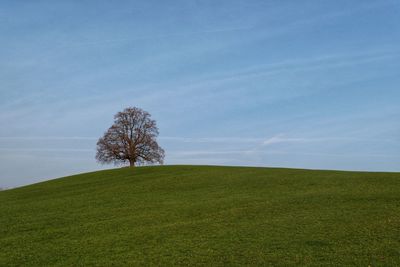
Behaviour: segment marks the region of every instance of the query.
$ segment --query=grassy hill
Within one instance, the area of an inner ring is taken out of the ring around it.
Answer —
[[[199,265],[209,266],[236,265],[310,265],[400,266],[400,173],[367,173],[261,168],[192,166],[163,166],[159,167],[126,168],[82,174],[0,192],[0,266],[52,266]]]

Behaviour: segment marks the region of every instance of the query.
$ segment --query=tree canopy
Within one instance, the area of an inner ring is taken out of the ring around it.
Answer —
[[[159,133],[155,120],[151,119],[151,115],[147,112],[137,107],[129,107],[118,113],[114,116],[114,123],[97,142],[97,150],[96,159],[101,163],[106,163],[123,164],[128,163],[132,166],[148,163],[156,163],[163,164],[165,153],[163,149],[158,144],[156,139]]]

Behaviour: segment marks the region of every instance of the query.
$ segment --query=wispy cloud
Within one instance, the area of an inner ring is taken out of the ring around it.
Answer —
[[[92,149],[71,148],[1,148],[0,146],[0,151],[17,152],[94,152],[94,150]]]
[[[156,97],[163,98],[168,95],[168,98],[193,97],[193,93],[199,90],[203,90],[202,96],[209,94],[216,95],[215,88],[221,87],[228,84],[237,84],[238,82],[251,81],[256,78],[271,77],[277,75],[288,73],[292,74],[298,72],[309,72],[326,69],[341,68],[348,66],[352,66],[390,59],[391,60],[400,57],[400,50],[389,48],[384,50],[366,51],[347,53],[335,53],[309,58],[301,58],[285,60],[266,64],[261,64],[247,68],[241,68],[236,71],[214,74],[207,77],[202,77],[202,80],[175,81],[171,84],[149,84],[148,88],[150,91],[147,96],[151,99],[152,93],[151,88],[158,88],[162,87],[167,88],[162,91],[153,92]],[[290,98],[311,93],[300,90],[296,90],[290,94]],[[357,76],[349,80],[335,82],[344,84],[364,79]],[[232,94],[232,90],[240,91],[249,89],[234,88],[229,90],[229,94]],[[196,94],[197,100],[199,98]],[[122,92],[125,94],[128,92]]]
[[[304,72],[320,69],[329,68],[334,68],[355,65],[382,60],[396,58],[400,56],[400,50],[390,50],[392,49],[384,51],[374,51],[360,52],[349,54],[335,54],[325,55],[313,58],[294,59],[261,65],[244,70],[243,69],[238,72],[225,75],[218,78],[208,80],[205,85],[204,83],[197,84],[201,86],[206,85],[213,85],[209,83],[216,83],[218,84],[235,81],[263,76],[267,76],[287,72],[291,72],[291,73],[299,71]]]
[[[96,140],[99,138],[91,137],[71,136],[18,136],[12,136],[14,137],[8,136],[0,136],[0,141],[3,140],[26,140],[28,141],[33,140],[31,141],[38,140],[52,140],[50,141],[57,140]]]
[[[155,34],[122,38],[114,38],[97,40],[65,41],[59,45],[59,47],[78,46],[104,45],[147,40],[153,40],[180,37],[193,36],[197,35],[230,32],[238,32],[251,30],[262,26],[260,25],[252,25],[250,26],[242,26],[238,27],[222,28],[203,30],[182,32],[163,34]],[[388,6],[398,4],[398,1],[380,1],[376,3],[370,3],[362,5],[358,5],[358,7],[353,9],[348,9],[325,14],[321,14],[303,19],[299,19],[281,26],[276,29],[268,31],[268,34],[271,38],[277,34],[283,34],[311,24],[322,23],[330,20],[353,15],[357,13],[367,11],[375,8]]]
[[[316,156],[328,156],[332,157],[355,158],[366,157],[389,158],[400,158],[400,156],[398,155],[385,154],[371,153],[360,154],[354,153],[345,153],[341,154],[337,153],[311,152],[284,151],[276,150],[194,150],[192,151],[173,151],[169,152],[168,157],[179,158],[183,158],[187,156],[196,157],[204,157],[212,155],[239,155],[246,156],[260,154],[271,155],[275,155],[279,154],[284,155],[293,155]],[[247,161],[244,157],[242,161]]]
[[[310,138],[302,137],[288,137],[283,134],[278,134],[269,138],[257,137],[180,137],[162,136],[157,139],[167,141],[173,141],[185,143],[259,143],[265,146],[281,143],[300,143],[315,142],[338,141],[353,141],[386,142],[398,142],[398,140],[392,139],[381,139],[349,137],[308,137]],[[77,140],[88,140],[93,141],[99,139],[95,137],[81,136],[13,136],[0,136],[0,141],[5,140],[25,141],[44,140],[50,141]]]
[[[305,142],[316,141],[312,139],[300,138],[286,138],[279,135],[272,137],[263,141],[262,144],[264,146],[281,143],[301,143]]]
[[[123,38],[116,38],[108,39],[80,41],[72,41],[60,44],[57,48],[68,47],[90,46],[97,45],[104,45],[124,43],[129,42],[151,40],[164,39],[168,38],[181,37],[193,36],[203,34],[211,34],[218,33],[231,32],[244,31],[251,30],[255,26],[250,26],[246,27],[241,27],[225,28],[205,30],[194,31],[177,33],[161,34],[148,35],[144,36]]]
[[[188,137],[160,137],[160,140],[170,141],[174,141],[188,143],[240,143],[255,143],[259,142],[263,140],[262,138],[258,138],[228,137],[200,137],[196,138]]]
[[[277,135],[263,141],[261,146],[267,146],[275,144],[284,143],[301,143],[324,142],[333,142],[333,141],[341,143],[354,142],[377,142],[381,143],[384,142],[397,143],[398,141],[393,139],[373,138],[368,138],[346,137],[325,137],[303,138],[296,138],[286,137],[283,135]]]

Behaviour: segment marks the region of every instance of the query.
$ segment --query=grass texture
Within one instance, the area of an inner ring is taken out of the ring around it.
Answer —
[[[400,266],[400,173],[373,173],[242,167],[190,166],[157,166],[158,167],[123,168],[76,175],[0,192],[0,266],[242,266]]]

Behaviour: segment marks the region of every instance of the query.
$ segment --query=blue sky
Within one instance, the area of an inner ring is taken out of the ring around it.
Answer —
[[[128,106],[137,106],[149,111],[157,121],[160,131],[160,143],[166,151],[166,164],[200,164],[274,166],[325,169],[384,171],[400,171],[400,1],[358,1],[234,1],[145,1],[0,1],[0,187],[14,187],[60,176],[110,167],[98,165],[94,159],[96,141],[112,123],[114,114]]]

